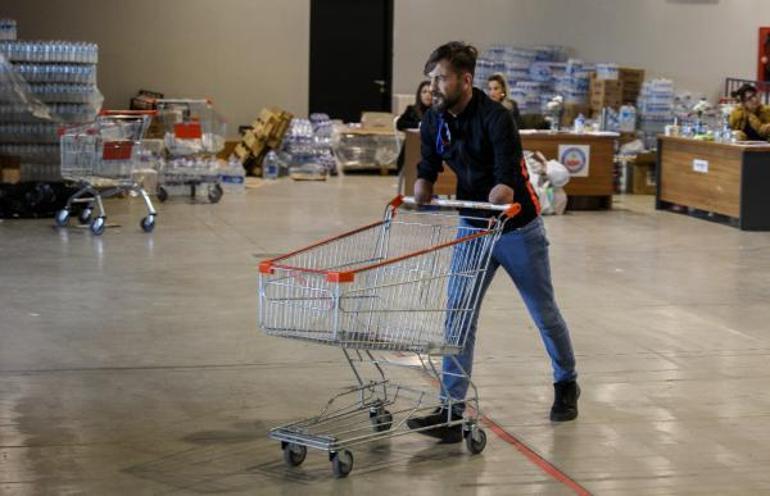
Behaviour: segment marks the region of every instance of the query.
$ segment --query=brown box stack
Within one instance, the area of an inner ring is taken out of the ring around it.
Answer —
[[[603,108],[608,107],[618,110],[622,103],[622,98],[623,90],[621,81],[617,80],[601,80],[594,78],[590,82],[591,96],[591,109],[595,114],[600,113]]]
[[[631,185],[630,192],[633,194],[640,194],[651,195],[656,193],[656,179],[655,175],[656,165],[656,161],[655,154],[651,153],[638,154],[634,161],[630,162],[631,170]]]
[[[268,151],[280,148],[283,138],[293,117],[291,113],[276,108],[266,109],[261,110],[259,117],[252,124],[252,128],[245,131],[241,141],[235,147],[233,151],[249,174],[256,175],[261,175],[261,166],[263,158]]]
[[[645,73],[644,69],[638,69],[623,67],[619,68],[619,80],[622,84],[622,103],[629,103],[635,105],[637,101],[642,85],[644,81]]]
[[[588,119],[590,111],[590,106],[583,104],[578,104],[566,103],[564,105],[564,109],[562,117],[562,126],[568,127],[572,126],[575,119],[580,114],[584,114],[582,115]]]

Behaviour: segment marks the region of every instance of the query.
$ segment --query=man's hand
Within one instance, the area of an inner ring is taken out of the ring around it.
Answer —
[[[432,201],[433,193],[433,183],[425,179],[420,178],[415,181],[414,188],[414,197],[416,202],[420,205],[424,204],[428,204]]]
[[[514,190],[510,187],[504,184],[497,184],[491,191],[489,195],[489,203],[500,205],[513,203],[514,197]]]

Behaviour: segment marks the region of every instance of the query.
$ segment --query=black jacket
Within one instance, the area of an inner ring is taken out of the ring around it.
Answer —
[[[421,118],[417,112],[415,105],[409,105],[397,120],[396,125],[397,130],[402,131],[409,129],[418,129],[420,126]],[[397,167],[399,171],[402,169],[405,157],[404,144],[402,144],[397,161]]]
[[[460,200],[487,202],[490,191],[498,184],[509,185],[514,191],[514,201],[522,205],[522,212],[507,223],[506,230],[522,227],[538,216],[540,209],[536,194],[529,181],[519,134],[510,112],[500,104],[492,100],[481,90],[474,88],[472,98],[465,109],[456,118],[447,112],[440,113],[433,109],[428,110],[423,117],[421,128],[421,143],[422,159],[418,166],[418,177],[434,183],[443,169],[442,162],[446,162],[456,174],[458,180],[456,197]],[[462,211],[462,215],[489,217],[491,213],[475,211]],[[448,140],[445,132],[438,138],[439,128],[444,122],[449,131]]]

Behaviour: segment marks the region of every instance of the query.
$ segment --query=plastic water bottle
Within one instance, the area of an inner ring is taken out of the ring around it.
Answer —
[[[577,133],[584,133],[585,131],[585,118],[582,113],[577,116],[577,117],[574,122],[574,132]]]
[[[274,180],[278,178],[279,174],[279,163],[277,155],[274,151],[271,150],[264,159],[263,164],[263,176],[265,179]]]
[[[624,105],[620,107],[619,116],[619,128],[620,132],[627,133],[631,133],[635,132],[636,128],[636,110],[634,106],[630,105]]]
[[[232,154],[229,159],[226,167],[220,169],[219,178],[224,191],[228,193],[242,193],[245,189],[245,172],[239,160]]]

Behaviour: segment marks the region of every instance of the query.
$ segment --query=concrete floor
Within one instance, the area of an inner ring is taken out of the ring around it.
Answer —
[[[379,217],[396,184],[393,178],[353,176],[322,183],[279,182],[225,198],[219,205],[195,204],[180,200],[161,205],[155,234],[140,232],[141,203],[123,200],[109,201],[110,220],[124,225],[96,238],[84,229],[54,230],[51,220],[0,222],[0,495],[225,494],[554,494],[648,495],[689,494],[770,494],[770,370],[770,233],[751,233],[675,214],[653,211],[651,197],[621,197],[612,212],[582,212],[547,219],[555,284],[564,315],[571,326],[583,390],[578,421],[555,426],[546,420],[552,392],[548,365],[538,336],[511,284],[501,271],[483,305],[475,376],[490,424],[488,449],[480,456],[470,456],[462,445],[442,446],[415,434],[356,449],[355,469],[348,479],[334,480],[326,456],[311,452],[302,468],[286,469],[277,444],[265,437],[266,430],[286,420],[314,413],[331,394],[353,381],[339,350],[263,336],[255,325],[257,260]],[[413,381],[431,387],[421,375],[409,372]]]

